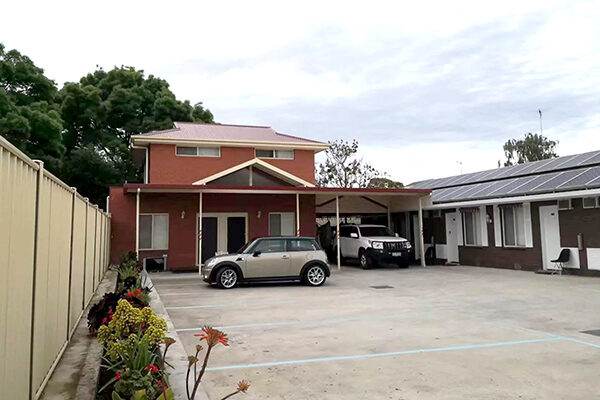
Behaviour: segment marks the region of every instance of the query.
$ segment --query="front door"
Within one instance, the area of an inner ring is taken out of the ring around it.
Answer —
[[[252,253],[245,256],[245,267],[244,276],[247,278],[262,278],[290,276],[290,256],[286,249],[286,240],[279,238],[269,238],[267,239],[261,239],[252,250]]]
[[[201,262],[204,263],[208,259],[214,256],[218,249],[218,219],[215,217],[202,217],[202,253]]]
[[[447,262],[459,262],[458,240],[457,223],[457,215],[456,211],[451,213],[445,213],[446,239],[446,244]]]
[[[550,260],[558,258],[560,251],[561,251],[560,240],[559,214],[557,205],[551,206],[543,206],[539,207],[542,248],[542,254],[543,268],[547,270],[556,269],[556,266]]]
[[[246,228],[246,221],[245,217],[236,216],[232,217],[227,217],[227,253],[235,253],[244,245],[246,240],[245,236]]]

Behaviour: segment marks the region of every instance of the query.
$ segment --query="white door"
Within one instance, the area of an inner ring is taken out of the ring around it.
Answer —
[[[547,270],[556,268],[554,264],[550,260],[558,258],[561,249],[560,244],[560,238],[559,217],[558,206],[553,205],[551,206],[543,206],[539,208],[542,249],[543,268]]]
[[[451,213],[446,213],[445,216],[446,238],[446,244],[447,262],[459,262],[458,239],[457,219],[457,215],[456,211]]]

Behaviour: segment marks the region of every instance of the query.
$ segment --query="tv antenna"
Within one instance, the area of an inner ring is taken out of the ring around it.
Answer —
[[[542,118],[542,113],[541,109],[538,109],[539,116],[540,128],[540,135],[543,135]]]

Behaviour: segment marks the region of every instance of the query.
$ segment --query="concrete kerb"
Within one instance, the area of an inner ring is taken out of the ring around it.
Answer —
[[[68,346],[41,395],[39,399],[48,400],[85,399],[94,399],[96,395],[102,352],[102,347],[95,336],[90,335],[87,325],[87,314],[91,306],[95,304],[107,293],[116,290],[117,272],[109,269],[100,284],[88,305],[83,312]]]
[[[150,306],[159,317],[165,319],[168,329],[167,336],[171,337],[177,341],[169,348],[167,355],[167,360],[172,367],[167,370],[169,373],[169,382],[174,393],[176,400],[187,400],[186,391],[186,375],[188,364],[188,356],[171,320],[158,294],[157,290],[154,287],[150,293]],[[209,400],[208,395],[201,384],[196,394],[195,400]],[[147,278],[151,281],[150,277]]]

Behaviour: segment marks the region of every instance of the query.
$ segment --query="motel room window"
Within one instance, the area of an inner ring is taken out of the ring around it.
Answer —
[[[256,149],[256,158],[265,158],[286,159],[294,159],[294,150],[274,150]]]
[[[500,207],[502,220],[502,234],[504,247],[526,247],[525,230],[525,217],[523,205],[510,205]]]
[[[288,213],[269,213],[269,236],[295,236],[295,213],[292,212]]]
[[[462,214],[464,242],[466,246],[481,246],[482,244],[481,238],[480,217],[478,208],[467,209],[461,209]]]
[[[164,250],[168,249],[168,214],[140,214],[139,219],[139,246],[141,250]]]
[[[599,207],[600,201],[599,203],[600,198],[598,197],[586,197],[588,198],[583,198],[583,208],[586,209],[594,208]]]
[[[220,157],[220,148],[216,147],[205,147],[183,146],[176,146],[176,154],[179,156],[187,156],[208,157]]]
[[[571,210],[572,208],[572,206],[571,199],[561,199],[563,200],[558,200],[558,209],[561,210]]]

